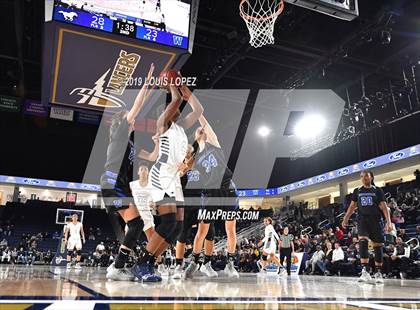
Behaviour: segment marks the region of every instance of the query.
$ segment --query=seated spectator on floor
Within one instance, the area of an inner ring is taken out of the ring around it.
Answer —
[[[315,251],[310,259],[306,261],[306,268],[307,270],[310,265],[311,269],[309,270],[311,270],[310,274],[312,275],[315,273],[317,264],[320,260],[321,262],[325,255],[326,254],[322,251],[322,247],[319,245],[316,246],[316,251]]]
[[[339,272],[340,270],[340,264],[344,262],[344,252],[341,247],[339,242],[335,242],[334,246],[335,248],[333,251],[332,255],[332,259],[330,263],[330,264],[327,265],[327,275],[333,275]]]
[[[105,252],[105,247],[104,242],[101,242],[97,245],[96,250],[97,252],[101,254],[103,254],[104,250]]]
[[[17,260],[18,253],[16,248],[12,248],[14,249],[11,252],[11,263],[16,264]]]
[[[320,261],[317,262],[317,265],[323,274],[326,272],[326,268],[327,266],[332,260],[333,251],[332,244],[331,242],[327,241],[326,244],[326,249],[324,258]]]
[[[224,255],[223,251],[219,251],[216,257],[215,258],[213,267],[215,271],[219,271],[224,269],[226,265],[227,262],[225,254]]]
[[[27,257],[26,252],[23,247],[20,247],[18,251],[17,259],[17,263],[20,264],[27,264]]]
[[[10,263],[11,261],[11,252],[9,248],[7,246],[2,252],[1,259],[1,263]]]
[[[401,237],[397,237],[395,247],[391,257],[391,270],[400,270],[400,277],[403,279],[407,277],[407,272],[408,266],[410,263],[410,247],[406,244],[404,242],[402,238]]]
[[[43,260],[44,264],[50,264],[53,258],[53,254],[52,254],[51,250],[48,250],[43,257]]]

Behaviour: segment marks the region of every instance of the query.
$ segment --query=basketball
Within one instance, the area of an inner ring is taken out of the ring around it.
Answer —
[[[164,70],[160,73],[159,78],[159,85],[161,88],[168,89],[170,85],[174,85],[178,87],[181,85],[181,78],[182,78],[178,71],[169,69],[168,70]]]

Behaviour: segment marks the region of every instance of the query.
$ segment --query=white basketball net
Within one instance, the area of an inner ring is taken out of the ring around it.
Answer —
[[[256,48],[269,44],[273,44],[274,42],[273,32],[275,23],[278,16],[280,15],[284,8],[284,0],[242,0],[239,5],[240,11],[240,16],[242,17],[246,24],[250,34],[250,45]]]

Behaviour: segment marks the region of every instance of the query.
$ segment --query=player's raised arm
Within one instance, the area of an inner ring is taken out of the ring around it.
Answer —
[[[127,119],[128,123],[132,123],[135,119],[143,106],[146,98],[149,92],[148,89],[149,84],[155,68],[153,63],[152,63],[149,70],[148,74],[143,84],[143,85],[138,94],[131,109],[130,110],[127,115]]]
[[[192,112],[191,112],[183,119],[179,122],[179,125],[185,129],[189,128],[199,119],[202,114],[204,110],[201,104],[198,99],[185,84],[180,87],[180,90],[182,94],[183,99],[189,103],[192,109]]]
[[[201,126],[204,130],[206,134],[207,140],[207,142],[219,148],[221,147],[216,134],[211,126],[206,119],[203,114],[199,117],[199,121]]]
[[[160,116],[157,121],[157,132],[161,134],[165,131],[166,124],[173,119],[176,114],[179,110],[180,105],[182,101],[181,95],[180,94],[177,88],[173,85],[169,85],[169,89],[171,93],[171,101],[164,111]]]

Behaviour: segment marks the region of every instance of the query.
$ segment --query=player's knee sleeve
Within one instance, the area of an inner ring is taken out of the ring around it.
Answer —
[[[178,239],[178,238],[182,233],[183,231],[184,221],[176,221],[176,225],[171,237],[171,243],[175,243]]]
[[[169,213],[160,216],[161,223],[160,224],[156,229],[156,231],[161,237],[165,239],[166,242],[171,243],[171,238],[173,235],[174,231],[176,227],[176,213]]]
[[[73,254],[73,250],[68,250],[67,253],[68,256],[72,256]]]
[[[81,256],[82,252],[81,250],[77,250],[77,252],[76,250],[77,256]]]
[[[368,244],[368,240],[364,239],[360,239],[362,240],[359,240],[359,244],[360,256],[361,259],[368,259],[369,257]]]
[[[143,222],[140,217],[131,220],[127,222],[128,230],[124,238],[123,245],[131,249],[135,247],[137,239],[139,237],[143,230]]]
[[[215,230],[214,223],[210,223],[208,231],[206,236],[205,239],[209,241],[213,241],[215,236]]]
[[[188,227],[184,224],[181,232],[178,237],[177,241],[181,243],[186,243],[188,238],[191,234],[191,227]]]
[[[267,261],[267,255],[263,254],[262,255],[262,259],[263,261]]]
[[[374,259],[376,263],[381,263],[382,265],[383,261],[383,246],[376,246],[378,247],[374,247]]]

